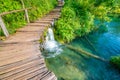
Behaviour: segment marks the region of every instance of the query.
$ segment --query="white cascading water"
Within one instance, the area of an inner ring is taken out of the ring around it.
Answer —
[[[43,48],[44,48],[43,55],[47,58],[54,57],[62,52],[62,48],[61,50],[60,45],[56,40],[55,42],[54,35],[52,28],[48,28],[48,31],[45,42],[44,41]]]
[[[48,40],[55,41],[54,36],[54,34],[52,28],[48,28],[48,34],[47,35],[48,39],[45,40]]]

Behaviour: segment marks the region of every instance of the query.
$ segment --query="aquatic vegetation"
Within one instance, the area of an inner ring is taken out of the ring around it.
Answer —
[[[111,57],[110,61],[112,65],[118,68],[119,70],[120,68],[120,56],[115,56]]]

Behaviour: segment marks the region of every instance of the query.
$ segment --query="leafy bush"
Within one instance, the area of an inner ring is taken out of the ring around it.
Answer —
[[[23,0],[25,4],[26,9],[27,8],[32,7],[32,9],[30,10],[28,10],[29,17],[31,22],[35,20],[36,20],[36,19],[41,17],[47,13],[56,6],[57,2],[57,0]],[[21,27],[27,23],[25,19],[24,12],[23,10],[22,12],[20,12],[9,14],[2,16],[3,19],[10,34],[14,33],[16,30],[17,29]],[[22,4],[20,0],[1,0],[0,3],[0,13],[4,12],[8,12],[14,10],[22,9]],[[1,35],[0,33],[0,35],[3,36],[3,32],[0,30]]]
[[[79,2],[79,0],[75,1],[66,0],[66,3],[63,9],[62,8],[61,17],[58,21],[57,23],[56,21],[55,28],[55,35],[57,40],[64,42],[69,42],[75,38],[77,36],[82,36],[90,32],[93,28],[94,16],[90,13],[85,10],[84,10],[80,8],[84,8],[86,6],[81,3],[77,3]]]
[[[71,40],[75,38],[75,33],[76,29],[80,28],[79,27],[79,23],[76,19],[76,15],[73,9],[68,7],[64,7],[62,11],[61,17],[55,24],[55,35],[57,36],[55,36],[58,41],[70,42]]]
[[[102,1],[98,0],[71,0],[73,1],[69,0],[65,0],[65,4],[61,13],[61,17],[55,25],[55,33],[56,39],[61,41],[64,42],[69,42],[75,38],[77,36],[81,37],[82,36],[86,35],[95,29],[94,20],[97,19],[101,20],[102,21],[107,20],[105,21],[110,21],[109,16],[108,18],[108,14],[112,8],[115,2],[115,0],[114,1],[112,0],[109,1],[105,0]]]
[[[113,56],[115,57],[111,57],[110,61],[112,65],[118,68],[119,70],[120,68],[120,56]]]

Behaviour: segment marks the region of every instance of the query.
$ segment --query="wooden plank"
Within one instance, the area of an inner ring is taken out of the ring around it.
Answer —
[[[42,26],[47,27],[45,26],[50,26],[50,23],[44,23],[46,24],[40,23],[31,23],[27,25],[30,26],[37,26],[41,27]]]
[[[37,21],[34,23],[42,23],[47,24],[45,23],[49,24],[53,22],[55,20],[51,21]]]
[[[1,66],[13,63],[26,59],[30,57],[40,55],[40,53],[36,53],[33,52],[29,53],[25,53],[19,54],[15,56],[9,58],[5,60],[1,60],[0,62],[0,66]]]
[[[14,80],[28,80],[29,79],[30,80],[31,78],[33,79],[31,80],[36,80],[34,79],[32,78],[34,77],[38,75],[42,75],[49,70],[46,68],[42,68],[38,70],[26,75],[20,77]]]
[[[44,31],[44,27],[42,26],[40,27],[36,26],[32,27],[26,26],[28,27],[22,28],[17,30],[17,32],[22,31],[27,31],[32,33],[33,32],[39,32]]]
[[[5,51],[0,52],[0,61],[10,57],[15,56],[20,53],[22,54],[22,53],[26,52],[27,53],[31,51],[36,51],[37,50],[34,45],[23,44],[22,46],[22,44],[18,44],[16,47],[12,47],[14,48],[10,50],[10,48],[8,52],[7,50]],[[24,47],[25,48],[22,47],[23,45]],[[12,44],[11,46],[13,46]],[[10,47],[10,46],[9,45],[9,47]]]
[[[57,19],[61,16],[59,15],[49,15],[46,17]]]
[[[8,37],[9,35],[9,34],[3,21],[1,15],[0,18],[0,25],[3,31],[5,36]]]
[[[28,63],[20,65],[21,66],[16,66],[16,65],[12,67],[13,68],[6,71],[4,71],[6,72],[2,74],[1,73],[0,78],[3,78],[14,75],[15,74],[16,74],[28,69],[38,65],[43,66],[41,65],[45,65],[44,62],[44,60],[34,60],[36,61],[32,61]]]
[[[27,55],[28,53],[28,55],[33,53],[30,52],[34,52],[36,55],[36,50],[33,48],[35,47],[31,47],[27,49],[22,49],[10,51],[10,54],[9,51],[5,52],[3,52],[3,56],[1,53],[0,60],[1,61],[6,61],[4,60],[8,59],[16,57],[19,57],[21,55]],[[37,53],[39,53],[38,51]],[[8,52],[8,56],[7,54]]]
[[[7,40],[5,42],[13,43],[14,42],[18,43],[27,42],[38,42],[40,38],[41,34],[42,36],[43,30],[40,30],[40,32],[35,32],[37,33],[33,32],[34,33],[30,32],[24,33],[20,32],[16,32],[16,35],[15,35],[11,37]],[[43,28],[44,28],[44,27],[43,26]]]
[[[52,72],[48,71],[47,71],[42,74],[40,74],[28,80],[41,80],[47,75]]]
[[[23,62],[24,61],[17,62],[13,65],[8,65],[1,67],[0,71],[0,75],[4,74],[3,75],[5,74],[5,76],[7,72],[7,74],[13,71],[16,72],[15,70],[20,71],[18,69],[22,70],[21,69],[22,66],[24,68],[27,67],[28,65],[32,65],[28,67],[30,67],[34,64],[39,64],[37,63],[41,64],[44,63],[44,59],[36,58],[38,59],[29,60],[31,61]]]
[[[53,23],[53,21],[46,22],[48,21],[44,22],[40,21],[41,22],[36,22],[34,23],[45,24],[51,24],[49,25],[50,27]]]
[[[48,75],[52,73],[53,72],[49,71],[47,72],[41,76],[40,80],[41,80],[47,76]]]
[[[35,66],[31,68],[25,70],[21,72],[15,74],[11,76],[9,76],[5,78],[1,79],[4,80],[15,80],[15,79],[25,75],[29,74],[42,68],[46,66],[45,65],[39,66],[41,65],[36,65],[38,66]]]
[[[51,80],[58,80],[56,76]]]
[[[45,77],[42,79],[40,80],[53,80],[55,76],[55,75],[51,73],[49,74]]]
[[[48,72],[48,71],[49,70],[45,71],[39,74],[28,79],[29,80],[40,80],[42,75],[43,75]]]
[[[44,18],[40,19],[39,19],[36,21],[34,22],[45,21],[54,21],[54,19]]]
[[[19,47],[21,50],[23,47],[21,46],[25,46],[27,48],[26,46],[29,45],[27,46],[32,45],[33,45],[33,46],[37,44],[39,42],[2,42],[1,44],[0,42],[0,47],[2,47],[0,51],[0,55],[2,55],[4,51],[5,53],[6,49],[9,53],[9,51],[17,49],[18,51]],[[39,46],[39,45],[38,44],[38,46]]]

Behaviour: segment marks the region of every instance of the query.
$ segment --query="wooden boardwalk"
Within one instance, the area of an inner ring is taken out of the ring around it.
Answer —
[[[39,46],[39,40],[42,35],[43,35],[43,31],[48,27],[51,26],[51,25],[55,18],[56,19],[60,17],[60,13],[61,7],[57,7],[48,14],[46,15],[42,18],[38,20],[33,23],[29,23],[29,24],[22,28],[17,30],[17,32],[13,35],[12,35],[4,41],[2,42],[0,42],[0,80],[57,80],[57,79],[53,72],[49,71],[46,67],[44,59],[41,54]]]

